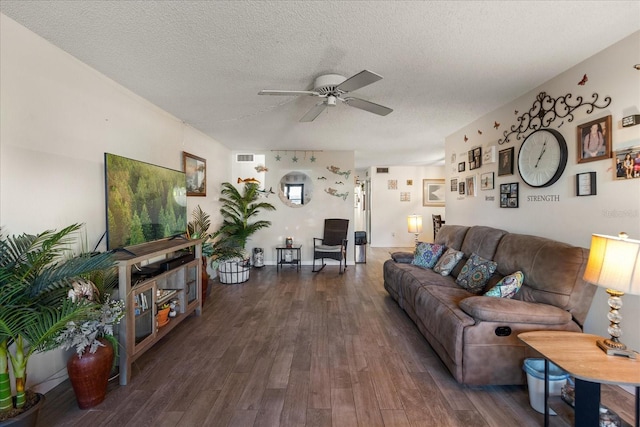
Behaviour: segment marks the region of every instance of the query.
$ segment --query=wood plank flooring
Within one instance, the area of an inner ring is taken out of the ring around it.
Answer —
[[[252,270],[250,281],[237,285],[224,285],[214,282],[201,317],[189,317],[133,364],[131,384],[122,387],[112,380],[106,400],[91,410],[78,410],[69,381],[64,382],[48,393],[38,426],[286,426],[534,426],[542,425],[543,417],[530,407],[526,386],[466,387],[456,382],[410,320],[383,289],[382,264],[388,257],[388,249],[368,248],[367,264],[350,265],[344,275],[337,275],[338,265],[328,265],[321,273],[311,273],[311,266],[303,266],[300,272],[286,265],[278,274],[274,265]],[[603,396],[623,407],[633,414],[632,396],[613,387],[603,388]]]

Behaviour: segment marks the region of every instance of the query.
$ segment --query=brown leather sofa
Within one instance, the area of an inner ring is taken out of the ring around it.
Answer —
[[[522,384],[526,382],[522,367],[524,358],[537,356],[517,338],[519,333],[538,330],[552,330],[581,331],[596,288],[582,279],[588,256],[588,250],[545,238],[513,233],[485,226],[472,226],[444,225],[436,236],[435,243],[464,252],[464,256],[448,277],[410,263],[413,258],[411,253],[397,253],[384,264],[384,287],[410,317],[458,382],[470,385],[497,385]],[[524,283],[513,299],[509,299],[475,295],[457,285],[455,280],[467,259],[473,253],[497,263],[497,268],[484,290],[489,289],[503,277],[519,270],[524,273]]]

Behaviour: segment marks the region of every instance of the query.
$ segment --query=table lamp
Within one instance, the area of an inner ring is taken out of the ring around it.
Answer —
[[[635,352],[628,349],[618,338],[623,334],[620,325],[622,317],[619,311],[622,306],[622,296],[626,293],[634,295],[640,295],[640,241],[629,239],[626,233],[620,233],[618,237],[593,234],[589,257],[583,279],[589,282],[605,288],[609,295],[608,302],[610,309],[607,317],[610,322],[608,329],[611,338],[597,341],[598,346],[609,355],[620,355],[635,358]]]
[[[408,233],[415,233],[415,242],[417,246],[418,241],[418,237],[422,230],[422,215],[409,215],[407,219],[408,227]]]

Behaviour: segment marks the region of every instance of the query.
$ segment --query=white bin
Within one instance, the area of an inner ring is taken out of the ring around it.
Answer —
[[[544,375],[544,359],[529,358],[524,360],[523,370],[526,372],[530,403],[533,409],[540,413],[544,413],[545,404],[544,399],[545,384]],[[557,396],[561,394],[561,390],[569,375],[554,364],[549,361],[549,396]],[[554,411],[549,410],[550,415],[556,415]]]

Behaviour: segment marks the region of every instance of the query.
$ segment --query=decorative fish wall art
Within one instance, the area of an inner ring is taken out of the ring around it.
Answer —
[[[327,188],[329,189],[325,189],[325,192],[333,196],[343,198],[343,202],[348,197],[349,193],[349,192],[342,193],[338,193],[338,190],[337,190],[333,188]]]
[[[351,170],[345,171],[347,172],[342,172],[340,168],[332,165],[333,166],[327,166],[327,170],[335,174],[343,176],[347,179],[348,179],[350,174],[351,174]]]

